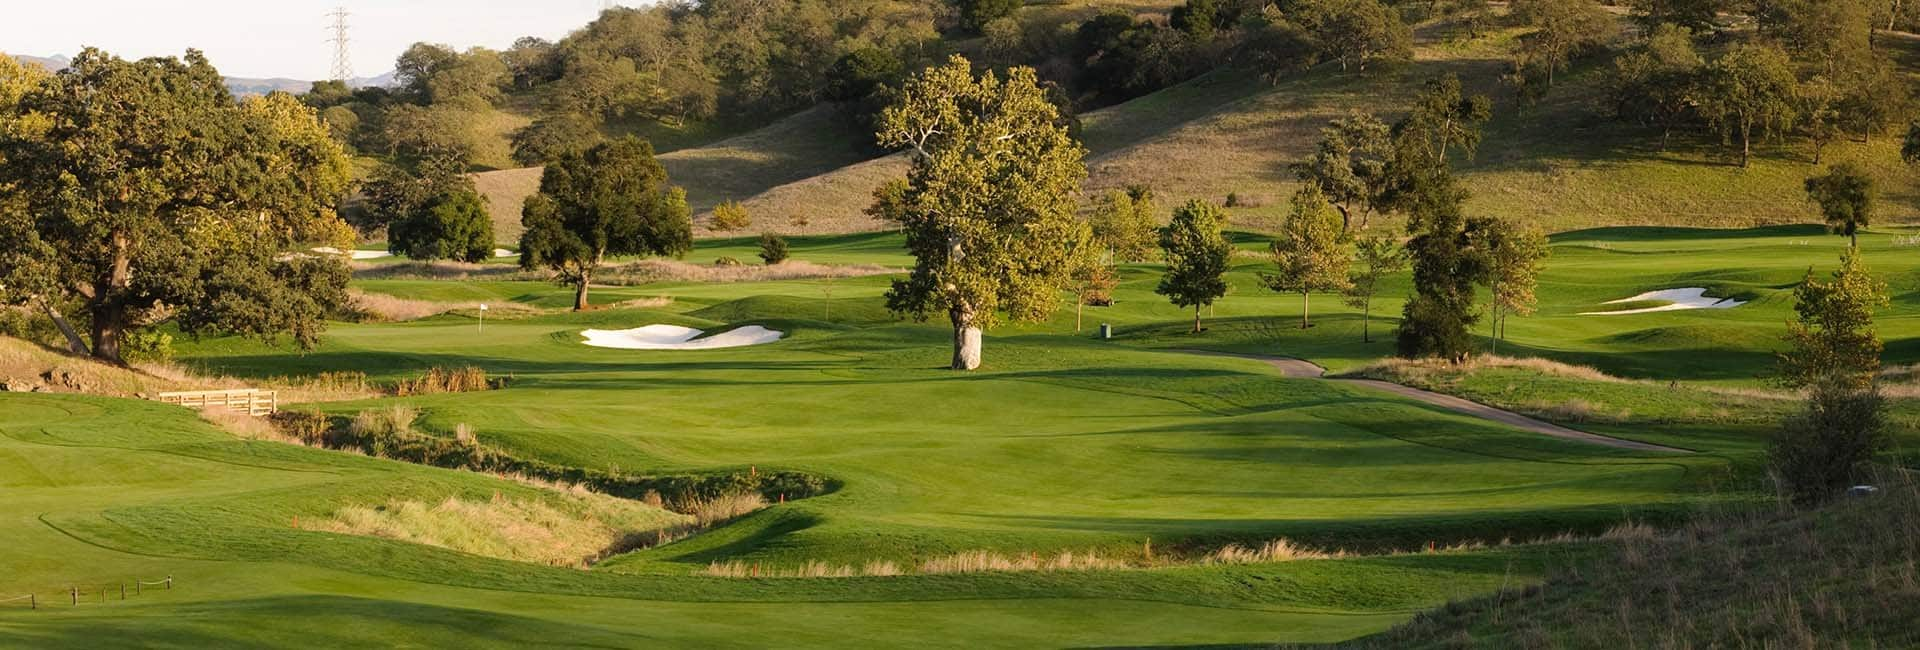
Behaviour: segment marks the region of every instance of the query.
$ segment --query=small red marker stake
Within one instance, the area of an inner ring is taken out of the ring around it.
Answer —
[[[780,493],[779,498],[779,503],[783,505],[786,501],[786,496],[784,493]]]
[[[292,517],[292,528],[296,529],[300,528],[299,520],[297,515]]]

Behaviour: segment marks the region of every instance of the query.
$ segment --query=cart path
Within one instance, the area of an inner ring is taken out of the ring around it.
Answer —
[[[1535,433],[1563,439],[1630,450],[1684,453],[1693,453],[1688,450],[1617,438],[1569,428],[1462,398],[1380,380],[1339,378],[1327,380],[1324,368],[1309,361],[1290,357],[1191,350],[1178,350],[1183,353],[1231,357],[1261,361],[1277,369],[1286,377],[1319,379],[1380,390],[1430,405]]]

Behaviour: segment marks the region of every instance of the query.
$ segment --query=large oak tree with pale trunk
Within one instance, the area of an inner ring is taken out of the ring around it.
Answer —
[[[188,333],[225,332],[269,338],[290,332],[304,347],[315,343],[326,316],[344,303],[348,272],[341,259],[287,253],[297,245],[348,245],[352,233],[333,211],[348,178],[348,160],[311,109],[283,94],[235,102],[217,71],[195,50],[183,57],[128,61],[88,48],[62,72],[33,84],[3,111],[0,122],[35,121],[36,127],[0,129],[0,184],[10,195],[7,222],[26,240],[1,276],[24,276],[0,290],[0,300],[80,306],[87,317],[90,341],[65,328],[72,347],[118,362],[125,330],[167,317]]]
[[[1083,148],[1071,138],[1056,106],[1049,101],[1032,68],[1012,68],[1004,79],[991,72],[975,76],[968,60],[956,55],[944,65],[929,69],[905,84],[896,103],[883,112],[877,137],[884,147],[909,149],[913,162],[907,178],[880,189],[872,213],[901,224],[917,262],[908,278],[895,281],[887,296],[890,310],[922,320],[943,311],[953,326],[952,369],[978,369],[982,360],[982,332],[1005,316],[1018,320],[1042,320],[1059,304],[1059,287],[1069,286],[1077,247],[1090,237],[1089,227],[1076,214],[1076,197],[1086,174]]]

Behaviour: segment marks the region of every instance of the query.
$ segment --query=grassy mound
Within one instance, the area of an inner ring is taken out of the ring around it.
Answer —
[[[1676,531],[1622,540],[1600,561],[1569,566],[1542,585],[1504,590],[1496,595],[1455,603],[1423,615],[1388,633],[1342,646],[1359,648],[1716,647],[1910,647],[1920,644],[1920,555],[1920,496],[1909,476],[1892,479],[1902,484],[1879,496],[1849,501],[1822,510],[1703,520]]]

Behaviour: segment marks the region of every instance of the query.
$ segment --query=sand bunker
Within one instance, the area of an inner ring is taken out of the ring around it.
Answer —
[[[346,251],[331,247],[316,247],[310,250],[317,253],[333,255],[350,255],[351,259],[356,260],[379,259],[393,256],[390,253],[383,251],[356,250]]]
[[[776,342],[784,336],[782,332],[755,325],[742,327],[701,339],[702,330],[670,325],[657,324],[628,330],[584,330],[585,345],[607,348],[643,350],[692,350],[742,347]]]
[[[1670,303],[1663,305],[1636,309],[1601,312],[1587,312],[1579,315],[1619,315],[1701,309],[1726,309],[1745,305],[1746,301],[1715,298],[1705,296],[1706,289],[1697,287],[1671,289],[1649,292],[1623,299],[1611,301],[1602,304],[1615,304],[1648,301],[1657,301]]]
[[[497,248],[492,251],[494,257],[498,258],[513,257],[517,257],[519,254],[510,250]]]

